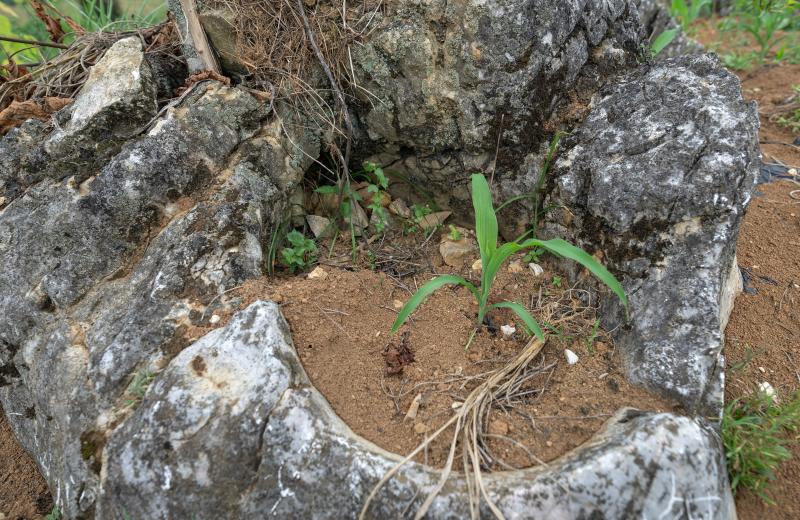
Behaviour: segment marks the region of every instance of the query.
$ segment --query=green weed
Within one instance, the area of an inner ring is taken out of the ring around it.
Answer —
[[[143,369],[134,374],[134,375],[126,390],[127,398],[124,403],[124,407],[132,407],[143,399],[149,386],[154,379],[156,374],[147,369]]]
[[[775,478],[775,471],[780,464],[790,459],[792,455],[787,446],[797,443],[800,426],[800,391],[791,400],[781,405],[777,403],[775,398],[759,390],[747,398],[734,400],[727,404],[724,410],[721,428],[731,486],[735,494],[740,488],[748,488],[769,504],[774,502],[766,492],[770,484]]]
[[[800,108],[795,108],[787,113],[779,116],[775,119],[776,123],[794,133],[800,133]],[[792,88],[795,94],[794,98],[795,102],[800,102],[800,85],[794,85]]]
[[[775,59],[779,61],[785,57],[789,47],[797,46],[790,39],[788,46],[784,43],[789,38],[796,38],[796,34],[788,36],[783,31],[799,29],[796,13],[799,3],[795,0],[738,0],[733,14],[720,26],[725,30],[733,29],[743,31],[751,36],[759,49],[751,58],[761,64],[765,63],[769,54],[775,50]]]
[[[52,510],[45,518],[45,520],[60,520],[62,516],[60,510],[58,506],[54,506]]]
[[[610,288],[627,307],[627,300],[622,287],[615,277],[590,255],[584,251],[561,239],[545,240],[529,239],[522,242],[512,241],[498,247],[498,225],[490,189],[485,177],[481,174],[473,174],[471,178],[472,184],[472,199],[475,216],[475,229],[483,267],[480,289],[462,277],[451,275],[443,275],[429,281],[417,291],[400,311],[392,328],[392,333],[396,332],[420,304],[435,291],[447,285],[460,285],[466,287],[478,301],[477,327],[481,327],[488,312],[494,309],[503,308],[510,309],[520,318],[528,332],[544,339],[544,334],[538,323],[521,304],[514,302],[503,302],[489,305],[489,297],[493,282],[502,265],[515,253],[537,247],[541,248],[562,257],[576,261],[585,267]]]
[[[366,190],[372,195],[368,207],[376,217],[375,222],[375,228],[378,233],[384,233],[388,224],[388,213],[386,209],[382,204],[383,198],[387,196],[384,191],[388,189],[388,181],[382,168],[375,164],[367,161],[364,165],[364,171],[375,176],[375,182],[371,178]]]
[[[650,57],[653,58],[659,54],[674,41],[677,36],[679,31],[676,27],[672,29],[667,29],[657,36],[650,46]]]
[[[462,233],[452,224],[449,225],[449,230],[448,237],[453,241],[460,241],[463,237],[462,238]]]
[[[281,262],[293,273],[298,270],[303,271],[316,262],[318,250],[315,241],[308,238],[297,230],[293,230],[286,235],[286,239],[291,243],[291,247],[284,247],[281,251]]]

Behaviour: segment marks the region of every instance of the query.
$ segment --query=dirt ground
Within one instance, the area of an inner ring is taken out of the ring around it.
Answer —
[[[800,191],[791,195],[800,185],[788,180],[758,186],[759,196],[755,197],[745,218],[737,246],[738,260],[741,268],[748,270],[749,286],[757,292],[753,294],[744,293],[738,297],[726,333],[726,355],[728,362],[726,399],[730,400],[750,393],[760,382],[769,382],[780,396],[791,396],[800,386],[800,262]],[[761,119],[760,139],[764,163],[779,164],[800,170],[800,148],[796,144],[800,134],[795,134],[775,122],[776,114],[786,107],[795,85],[800,85],[800,64],[765,65],[748,71],[737,71],[745,97],[758,102]],[[776,503],[770,506],[750,492],[742,491],[737,497],[737,507],[740,520],[800,519],[800,443],[791,448],[794,457],[779,468],[777,478],[769,492]],[[753,48],[746,38],[718,31],[717,20],[698,24],[697,40],[706,45],[714,44],[720,52],[746,52]]]
[[[364,270],[354,272],[325,267],[326,279],[292,280],[274,288],[271,296],[280,300],[306,371],[340,417],[357,433],[389,451],[407,454],[452,416],[453,410],[482,379],[478,375],[502,366],[525,347],[527,340],[516,317],[505,312],[492,314],[497,327],[513,324],[519,331],[509,338],[500,331],[479,333],[465,350],[475,323],[477,307],[471,294],[464,288],[439,290],[411,316],[413,321],[392,338],[388,335],[399,308],[411,295],[385,274]],[[524,301],[537,317],[558,327],[563,335],[551,335],[527,382],[520,387],[519,396],[503,402],[485,420],[492,438],[487,444],[495,459],[494,469],[520,468],[555,459],[586,441],[613,412],[624,406],[667,412],[674,407],[625,382],[609,340],[591,337],[595,311],[580,301],[589,295],[580,289],[553,285],[554,273],[546,272],[536,278],[526,266],[520,273],[501,272],[496,281],[493,301]],[[436,466],[444,464],[453,434],[447,432],[418,460]],[[437,273],[470,276],[469,266],[459,270],[438,266]],[[415,278],[402,280],[413,289],[415,283],[422,284],[434,275],[425,272]],[[568,365],[564,352],[567,347],[581,358],[576,365]],[[420,406],[415,419],[404,418],[416,398]]]
[[[52,511],[53,504],[48,488],[37,467],[30,457],[22,448],[16,440],[6,420],[2,407],[0,407],[0,520],[26,520],[40,518]]]

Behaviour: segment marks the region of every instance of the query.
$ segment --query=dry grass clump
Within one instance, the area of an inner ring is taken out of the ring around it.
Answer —
[[[234,15],[236,35],[236,61],[247,67],[248,81],[253,87],[265,90],[276,90],[283,95],[303,94],[308,92],[314,71],[319,67],[319,61],[305,29],[304,18],[306,18],[321,52],[335,79],[339,85],[353,85],[353,65],[350,47],[365,37],[375,26],[375,21],[381,7],[381,0],[355,0],[351,1],[315,0],[211,0],[204,3],[209,8],[226,10]]]

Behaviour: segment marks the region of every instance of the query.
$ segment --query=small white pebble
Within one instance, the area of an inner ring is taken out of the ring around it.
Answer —
[[[322,267],[318,266],[308,274],[307,278],[310,279],[326,279],[328,276],[328,274]]]
[[[609,373],[607,372],[603,373],[597,378],[599,379],[603,379],[609,375]]]
[[[512,325],[502,325],[501,327],[501,331],[503,335],[508,337],[513,335],[516,331],[516,328]]]
[[[219,315],[218,315],[215,314],[210,317],[209,323],[213,325],[214,324],[218,323],[220,320],[221,319]]]
[[[764,367],[759,366],[758,369],[760,372],[765,373],[766,373],[766,371]]]
[[[544,270],[539,264],[535,263],[529,263],[528,266],[532,273],[535,277],[542,275],[544,272]]]
[[[472,264],[471,268],[473,271],[480,272],[482,269],[482,261],[483,260],[479,259]]]
[[[763,382],[759,384],[759,390],[763,393],[769,397],[775,402],[777,403],[777,396],[775,390],[769,382]]]
[[[568,364],[572,365],[576,364],[579,360],[579,357],[574,352],[569,349],[565,349],[564,352],[565,356],[567,360]]]

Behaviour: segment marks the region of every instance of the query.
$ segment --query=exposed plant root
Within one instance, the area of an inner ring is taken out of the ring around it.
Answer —
[[[454,426],[453,437],[445,466],[442,470],[440,479],[415,514],[415,520],[423,518],[451,475],[459,442],[461,449],[461,456],[470,502],[470,512],[473,519],[479,518],[479,510],[481,499],[485,500],[488,507],[497,518],[504,519],[503,514],[490,498],[482,476],[482,468],[488,467],[494,459],[486,446],[485,439],[490,436],[486,432],[486,420],[492,406],[499,398],[509,400],[520,391],[521,386],[530,376],[528,368],[541,351],[545,342],[533,337],[514,360],[495,370],[488,373],[488,378],[470,393],[453,417],[449,420],[385,475],[372,490],[366,500],[359,517],[361,520],[365,519],[372,501],[381,489],[399,470],[402,466],[409,462],[452,426]],[[537,460],[533,454],[526,450],[531,458]],[[541,460],[536,461],[545,465]]]

